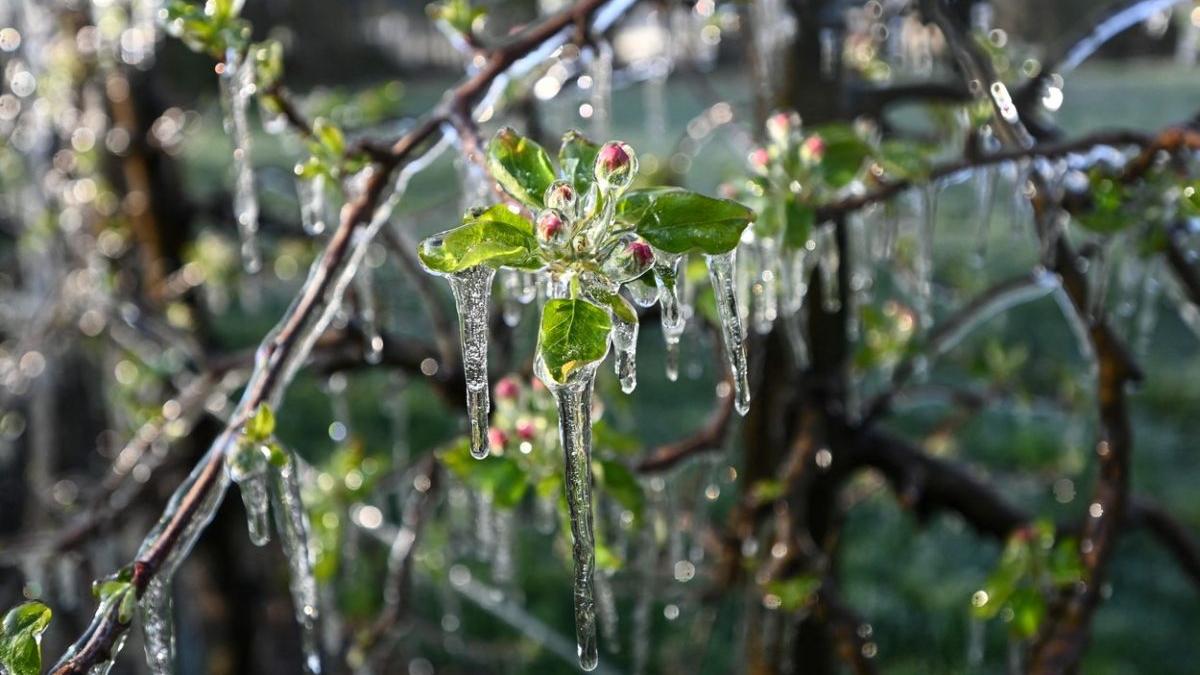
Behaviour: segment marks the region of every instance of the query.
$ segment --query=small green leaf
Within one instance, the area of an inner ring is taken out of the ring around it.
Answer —
[[[278,83],[283,74],[283,48],[281,42],[271,39],[253,46],[251,52],[255,64],[257,85],[260,91],[269,89]]]
[[[640,485],[630,470],[623,463],[612,460],[599,459],[593,461],[593,472],[604,491],[614,499],[624,508],[632,513],[637,520],[641,519],[644,501],[644,495]]]
[[[261,443],[267,441],[274,432],[276,424],[274,414],[270,406],[265,403],[261,403],[251,418],[245,423],[244,434],[249,441]]]
[[[810,238],[815,222],[816,211],[811,205],[801,202],[797,197],[793,196],[787,200],[784,212],[785,220],[784,245],[793,249],[803,249]]]
[[[550,375],[557,382],[565,382],[574,370],[604,358],[608,349],[608,340],[612,325],[607,311],[587,301],[578,299],[555,299],[547,302],[542,313],[538,343],[538,349]]]
[[[519,504],[529,487],[529,480],[516,461],[507,456],[492,454],[483,459],[476,459],[470,455],[468,440],[464,438],[448,448],[439,452],[438,457],[443,465],[469,486],[491,497],[496,506],[505,509],[510,509]]]
[[[1135,221],[1122,207],[1127,203],[1126,189],[1121,183],[1109,177],[1094,172],[1089,181],[1091,202],[1091,209],[1077,215],[1077,220],[1084,228],[1100,234],[1111,234],[1121,231]]]
[[[326,156],[331,159],[339,160],[345,151],[345,140],[344,135],[340,128],[328,119],[320,117],[313,122],[313,130],[314,136]]]
[[[820,586],[820,580],[814,576],[799,576],[787,579],[775,581],[768,584],[767,591],[780,599],[780,609],[789,612],[794,612],[802,609],[807,606]]]
[[[571,130],[564,135],[558,156],[559,165],[564,177],[572,182],[578,195],[584,195],[594,180],[594,165],[600,147],[592,142],[577,130]]]
[[[522,225],[516,225],[496,220],[476,220],[426,239],[421,243],[418,255],[423,265],[432,272],[450,274],[484,264],[494,267],[510,267],[531,270],[539,269],[542,265],[536,238]]]
[[[863,139],[858,136],[852,127],[845,125],[828,125],[817,130],[816,134],[824,141],[824,148],[819,168],[827,184],[834,188],[841,188],[851,183],[859,174],[867,157],[871,154],[871,148]]]
[[[1036,588],[1027,586],[1020,589],[1011,597],[1009,604],[1012,611],[1012,630],[1023,638],[1029,638],[1036,634],[1046,613],[1046,601]]]
[[[882,142],[878,157],[878,161],[887,176],[894,180],[901,180],[924,181],[928,178],[931,166],[927,152],[924,147],[917,143],[901,139],[892,139]]]
[[[463,218],[464,223],[480,220],[487,220],[499,222],[509,225],[533,235],[534,231],[532,223],[521,215],[504,204],[496,204],[486,208],[481,207],[472,209],[465,214]]]
[[[497,132],[488,146],[488,168],[492,175],[509,194],[526,205],[540,207],[547,187],[555,180],[555,174],[549,158],[544,149],[535,142],[506,127]]]
[[[52,617],[52,611],[43,603],[35,601],[21,604],[7,612],[0,627],[0,666],[12,675],[38,675],[41,671],[41,636],[48,626]]]
[[[738,246],[743,230],[754,220],[754,211],[734,201],[709,197],[677,188],[659,188],[630,191],[618,204],[618,217],[633,226],[636,232],[655,248],[672,253],[700,252],[714,255],[727,252]]]
[[[602,287],[598,286],[588,290],[588,295],[598,303],[611,309],[614,316],[623,323],[630,324],[638,324],[638,317],[636,311],[628,301],[618,293],[614,293]]]

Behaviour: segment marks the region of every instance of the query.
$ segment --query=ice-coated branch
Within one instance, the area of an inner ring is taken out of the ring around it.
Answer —
[[[237,440],[242,425],[261,404],[277,404],[297,368],[305,361],[332,314],[374,230],[378,229],[377,213],[393,184],[393,173],[421,158],[424,150],[439,139],[452,110],[470,108],[482,100],[496,82],[515,64],[565,40],[571,27],[594,20],[610,21],[631,4],[633,0],[580,0],[576,4],[538,24],[509,43],[493,51],[481,69],[449,92],[443,103],[412,130],[394,142],[385,153],[378,153],[362,193],[342,210],[341,219],[287,313],[259,347],[249,384],[229,423],[172,500],[161,522],[146,540],[132,566],[131,584],[139,598],[166,564],[183,558],[207,522],[214,499],[218,501],[227,484],[224,473],[225,449]],[[112,603],[99,609],[89,627],[51,671],[54,675],[82,675],[113,657],[129,624],[121,619],[118,605]]]
[[[1116,129],[1091,133],[1069,141],[1039,143],[1028,147],[1008,148],[984,155],[940,164],[932,167],[926,179],[919,184],[935,183],[939,180],[978,168],[1035,158],[1053,159],[1076,153],[1085,153],[1101,146],[1135,146],[1144,148],[1153,146],[1155,137],[1144,132],[1135,130]],[[838,214],[855,211],[871,204],[885,201],[918,184],[914,179],[888,181],[868,191],[820,206],[817,210],[817,222],[831,219]]]
[[[1083,582],[1064,590],[1055,600],[1029,650],[1028,673],[1042,675],[1075,672],[1083,657],[1090,635],[1091,618],[1101,599],[1107,564],[1113,553],[1127,510],[1130,485],[1129,476],[1133,439],[1126,400],[1126,384],[1140,379],[1142,373],[1103,316],[1092,317],[1092,301],[1088,281],[1077,262],[1079,257],[1064,237],[1058,236],[1052,224],[1062,206],[1051,201],[1048,179],[1035,170],[1030,178],[1035,192],[1032,201],[1045,251],[1051,253],[1050,267],[1060,278],[1076,320],[1085,330],[1096,360],[1097,394],[1101,430],[1096,448],[1098,471],[1091,503],[1080,530],[1080,552],[1084,569]],[[928,0],[927,5],[955,55],[967,87],[992,103],[995,135],[1009,148],[1027,148],[1032,142],[1004,85],[996,77],[990,61],[936,0]]]

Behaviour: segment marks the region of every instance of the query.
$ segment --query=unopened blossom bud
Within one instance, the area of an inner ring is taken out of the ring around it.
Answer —
[[[504,431],[496,427],[489,427],[488,432],[488,437],[489,447],[496,449],[500,449],[504,447],[508,439]]]
[[[618,141],[612,141],[603,145],[599,150],[594,168],[594,173],[598,183],[603,190],[623,190],[631,184],[638,168],[637,158],[633,150],[628,144]]]
[[[559,211],[552,209],[546,209],[539,214],[535,223],[535,232],[540,243],[544,246],[555,248],[563,245],[567,242],[568,235],[566,222]]]
[[[820,163],[824,155],[826,146],[824,140],[818,135],[812,135],[807,138],[802,145],[800,151],[800,158],[803,163],[810,166]]]
[[[770,159],[770,155],[766,148],[760,148],[753,149],[749,156],[749,160],[752,168],[758,173],[766,175]]]
[[[559,180],[554,182],[548,187],[544,196],[544,201],[547,208],[554,209],[564,213],[573,213],[577,199],[575,188],[569,182]]]
[[[522,419],[517,423],[516,430],[517,436],[524,441],[532,441],[536,434],[536,429],[534,424],[529,419]]]
[[[766,128],[768,136],[772,142],[781,145],[787,143],[793,131],[799,129],[799,116],[793,113],[778,112],[768,118],[766,122]]]
[[[610,256],[602,265],[602,270],[607,277],[614,282],[621,283],[637,278],[650,268],[654,260],[654,254],[649,244],[634,235],[626,235],[617,245]]]
[[[519,396],[520,388],[515,378],[509,376],[503,378],[498,381],[495,387],[495,394],[498,400],[514,400]]]

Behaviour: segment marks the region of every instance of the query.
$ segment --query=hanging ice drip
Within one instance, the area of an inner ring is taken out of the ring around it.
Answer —
[[[636,385],[636,348],[639,320],[633,305],[621,293],[623,287],[642,304],[656,300],[661,306],[666,340],[677,345],[689,312],[680,300],[681,264],[691,252],[706,254],[734,385],[736,409],[744,415],[750,406],[744,335],[737,305],[734,248],[753,214],[741,205],[672,188],[629,189],[639,167],[632,147],[616,140],[598,147],[576,132],[566,134],[559,154],[560,176],[541,146],[505,128],[488,145],[488,169],[505,191],[536,214],[531,222],[503,204],[469,210],[462,226],[423,240],[418,254],[427,271],[449,278],[459,311],[473,456],[483,458],[488,452],[487,322],[490,287],[498,267],[520,279],[536,274],[543,299],[534,372],[556,400],[573,541],[575,612],[580,664],[588,671],[597,665],[597,620],[594,584],[595,550],[591,497],[591,399],[596,373],[611,348],[622,389],[630,393]]]

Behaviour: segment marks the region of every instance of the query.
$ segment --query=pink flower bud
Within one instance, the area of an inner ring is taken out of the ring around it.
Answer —
[[[764,148],[757,148],[750,153],[749,158],[752,167],[761,173],[765,173],[769,163],[770,157],[768,151]]]
[[[548,187],[544,196],[544,201],[547,208],[555,209],[567,213],[573,212],[577,198],[576,192],[573,186],[567,181],[556,181]]]
[[[504,447],[508,440],[507,435],[503,431],[496,427],[489,427],[488,434],[488,438],[489,446],[493,448],[500,449]]]
[[[822,160],[826,146],[824,140],[818,135],[812,135],[805,140],[801,148],[800,153],[801,160],[806,164],[812,165],[818,163]]]
[[[545,245],[552,246],[559,246],[565,243],[567,237],[566,224],[559,211],[552,209],[546,209],[539,214],[536,221],[535,231],[540,242]]]
[[[637,170],[637,163],[636,156],[633,150],[628,144],[617,141],[612,141],[603,145],[598,152],[594,168],[594,174],[602,189],[609,189],[622,190],[630,184]]]
[[[500,379],[495,386],[495,394],[498,400],[512,400],[518,398],[520,391],[520,387],[516,379],[510,376]]]
[[[516,429],[517,436],[524,441],[532,441],[534,438],[536,433],[536,429],[534,425],[530,420],[523,419],[518,422]]]
[[[654,256],[651,248],[645,241],[631,241],[628,246],[628,250],[640,266],[647,267],[653,262]]]

